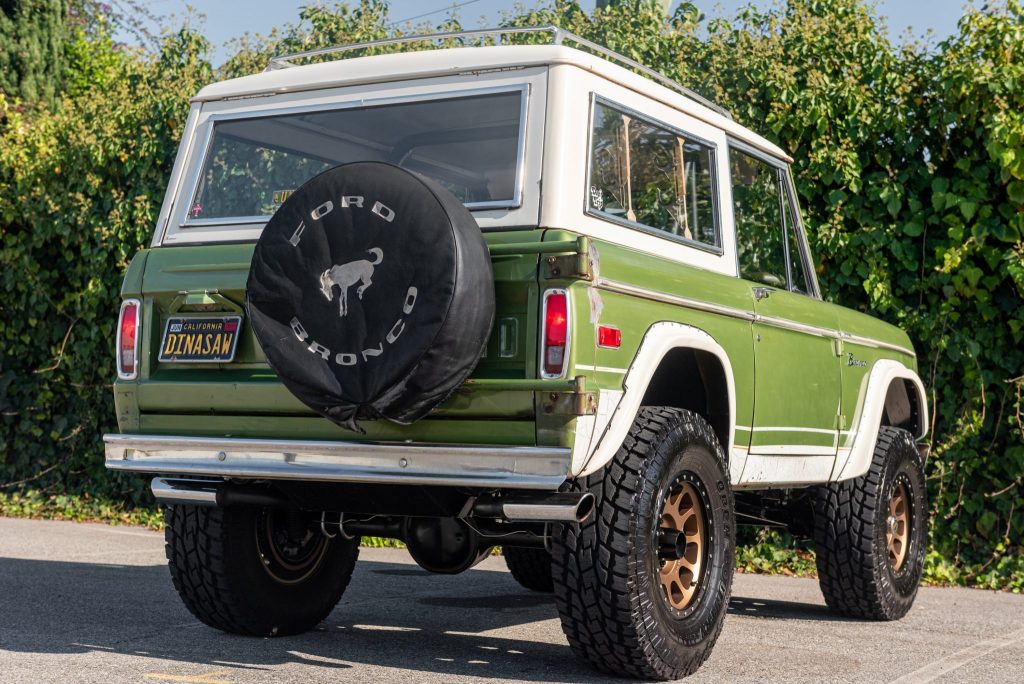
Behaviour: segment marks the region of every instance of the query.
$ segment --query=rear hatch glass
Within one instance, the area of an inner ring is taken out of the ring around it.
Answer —
[[[519,176],[522,161],[525,88],[516,88],[508,91],[376,105],[322,108],[269,116],[234,117],[216,121],[189,207],[186,225],[210,222],[249,222],[268,219],[291,193],[310,178],[334,166],[355,161],[380,161],[393,163],[436,180],[471,209],[519,206]]]

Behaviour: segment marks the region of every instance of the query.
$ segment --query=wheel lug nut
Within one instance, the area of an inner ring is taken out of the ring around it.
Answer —
[[[684,555],[686,547],[686,539],[684,534],[680,531],[669,528],[660,528],[657,533],[658,547],[658,556],[663,560],[676,560],[680,558]]]

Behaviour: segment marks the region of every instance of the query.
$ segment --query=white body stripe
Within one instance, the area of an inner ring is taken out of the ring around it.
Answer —
[[[626,374],[627,370],[628,369],[611,367],[580,364],[576,364],[574,368],[581,370],[588,370],[596,372],[603,372],[617,374]]]

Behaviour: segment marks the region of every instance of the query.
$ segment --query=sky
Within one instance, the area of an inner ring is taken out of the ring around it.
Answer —
[[[246,33],[267,33],[273,27],[296,21],[300,6],[318,4],[316,0],[141,0],[154,14],[166,16],[184,16],[188,5],[205,16],[204,33],[215,47],[214,64],[221,64],[226,58],[225,42]],[[930,28],[940,39],[952,33],[965,5],[965,0],[876,0],[879,14],[886,18],[891,38],[898,39],[909,27],[915,37],[923,36]],[[473,28],[495,25],[502,10],[511,10],[517,3],[513,0],[390,0],[390,17],[400,24],[409,19],[437,22],[444,19],[454,5],[461,5],[456,11],[464,27]],[[738,7],[750,4],[769,6],[773,0],[690,0],[707,16],[730,16]],[[587,10],[594,8],[595,0],[585,0],[580,4]],[[542,4],[533,0],[519,0],[527,8]],[[676,0],[672,4],[672,10],[680,3]]]

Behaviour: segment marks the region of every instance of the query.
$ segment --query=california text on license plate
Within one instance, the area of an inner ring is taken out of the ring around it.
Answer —
[[[165,362],[221,363],[231,362],[235,355],[242,316],[204,316],[184,317],[170,317],[166,322],[158,361]]]

